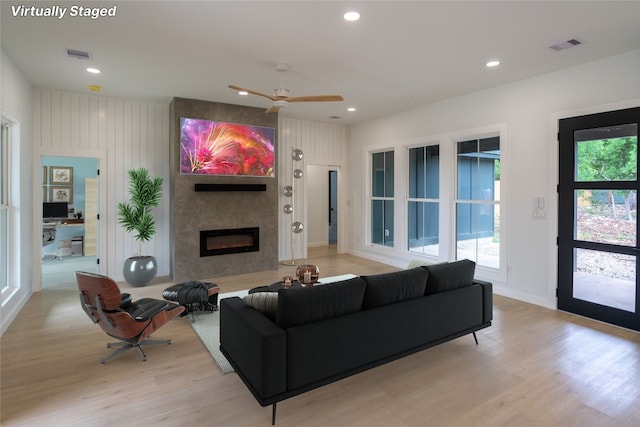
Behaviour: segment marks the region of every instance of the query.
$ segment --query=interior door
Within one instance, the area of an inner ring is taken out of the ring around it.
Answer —
[[[640,117],[640,107],[559,120],[558,251],[558,308],[567,311],[631,329],[640,330],[640,298],[638,272],[640,253],[638,243],[637,194],[639,189],[638,172],[638,137]]]
[[[328,175],[329,182],[328,183],[329,190],[328,205],[329,212],[328,213],[329,222],[328,227],[328,241],[331,246],[337,244],[338,213],[337,193],[338,183],[338,172],[335,170],[329,170]]]

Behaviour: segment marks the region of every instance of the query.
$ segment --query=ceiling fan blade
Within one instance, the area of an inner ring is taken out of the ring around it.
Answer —
[[[269,95],[268,95],[248,89],[244,88],[234,85],[228,85],[229,88],[235,90],[240,91],[244,91],[251,94],[264,97],[274,101],[279,98]]]
[[[278,112],[280,108],[274,105],[270,106],[265,112],[265,114],[274,113],[274,112]]]
[[[287,98],[287,101],[292,102],[326,102],[339,101],[343,101],[343,97],[339,95],[318,95],[316,96],[307,96],[293,97]]]

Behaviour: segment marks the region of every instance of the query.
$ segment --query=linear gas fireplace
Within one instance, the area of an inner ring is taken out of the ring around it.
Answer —
[[[226,229],[216,230],[204,230],[200,231],[200,257],[238,253],[259,251],[259,227],[251,228]]]

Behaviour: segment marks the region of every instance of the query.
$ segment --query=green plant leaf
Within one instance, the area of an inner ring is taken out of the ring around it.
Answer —
[[[144,167],[139,169],[133,169],[128,171],[129,179],[129,191],[130,199],[129,203],[118,203],[117,207],[118,221],[128,233],[135,233],[133,238],[141,243],[149,241],[156,233],[155,220],[151,212],[151,208],[156,207],[160,204],[162,193],[163,178],[159,177],[152,178],[149,173]]]

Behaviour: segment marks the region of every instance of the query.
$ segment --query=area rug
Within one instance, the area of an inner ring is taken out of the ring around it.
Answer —
[[[209,351],[213,358],[220,368],[223,374],[234,372],[233,368],[221,352],[219,348],[220,344],[220,320],[219,311],[213,312],[195,312],[195,322],[192,323],[192,327],[203,343]],[[219,294],[219,301],[222,299],[235,296],[242,297],[247,295],[249,291],[242,291]],[[191,320],[191,316],[188,316],[187,319]]]

